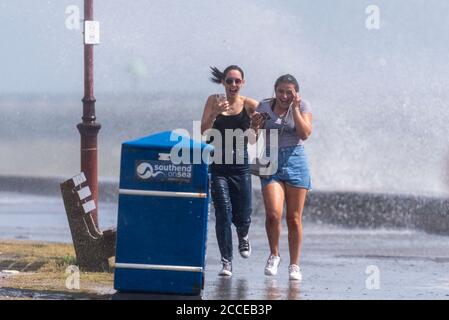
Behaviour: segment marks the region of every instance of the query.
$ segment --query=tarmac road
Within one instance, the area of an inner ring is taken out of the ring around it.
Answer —
[[[216,276],[219,269],[218,252],[214,233],[209,231],[209,238],[206,281],[203,299],[388,299],[449,299],[449,242],[447,237],[431,235],[419,231],[409,230],[361,230],[347,229],[326,225],[304,224],[304,238],[302,258],[303,281],[288,281],[288,253],[286,227],[284,227],[281,243],[281,263],[277,277],[266,277],[263,273],[265,262],[268,257],[268,246],[262,221],[256,221],[251,229],[252,255],[246,260],[234,254],[234,272],[232,278],[224,278]]]
[[[263,299],[445,299],[449,299],[449,238],[445,236],[431,235],[421,231],[405,229],[346,229],[342,227],[305,222],[302,260],[303,280],[299,282],[289,281],[287,271],[288,263],[288,253],[286,227],[284,224],[281,242],[281,265],[277,277],[266,277],[263,273],[264,265],[269,253],[262,216],[255,216],[249,235],[252,245],[252,256],[248,259],[243,259],[238,254],[236,236],[234,240],[234,273],[230,279],[216,276],[220,268],[218,247],[216,242],[213,217],[211,217],[208,232],[206,272],[203,299]],[[0,195],[0,239],[22,239],[69,242],[71,240],[65,216],[61,200],[49,197],[39,197],[16,194]],[[117,207],[105,204],[101,206],[103,226],[107,227],[114,223]]]

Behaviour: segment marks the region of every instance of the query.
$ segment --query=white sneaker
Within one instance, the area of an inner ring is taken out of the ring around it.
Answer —
[[[280,263],[280,257],[278,256],[270,255],[270,256],[267,261],[265,268],[265,275],[269,276],[273,276],[277,274],[278,270],[278,267]]]
[[[223,258],[221,259],[222,267],[222,268],[219,273],[219,276],[223,276],[230,277],[232,276],[232,262],[227,260]]]
[[[302,276],[300,267],[298,265],[294,264],[293,264],[288,267],[289,275],[289,279],[291,280],[295,280],[299,281],[302,280]]]

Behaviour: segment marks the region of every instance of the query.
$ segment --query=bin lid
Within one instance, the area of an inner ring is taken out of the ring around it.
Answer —
[[[123,147],[128,147],[142,149],[162,148],[166,149],[176,146],[180,148],[199,149],[208,149],[213,150],[213,146],[208,144],[196,141],[192,139],[187,135],[183,135],[175,131],[165,131],[157,133],[151,135],[134,140],[122,143]]]

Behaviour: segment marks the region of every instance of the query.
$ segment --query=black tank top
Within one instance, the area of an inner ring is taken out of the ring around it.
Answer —
[[[227,173],[236,174],[249,172],[248,155],[247,151],[248,137],[243,133],[249,129],[251,120],[247,112],[244,106],[239,114],[231,115],[218,115],[214,123],[212,128],[218,130],[221,135],[220,141],[216,141],[217,137],[213,137],[208,142],[215,146],[215,155],[218,151],[217,148],[221,148],[221,164],[213,163],[211,166],[212,171],[222,174]],[[228,141],[229,147],[225,146]],[[232,149],[231,146],[231,140],[232,142]]]

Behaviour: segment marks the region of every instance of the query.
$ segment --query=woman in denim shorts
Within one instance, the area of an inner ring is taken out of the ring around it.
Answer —
[[[277,270],[280,263],[279,242],[281,231],[281,222],[284,204],[286,201],[286,218],[288,229],[288,238],[290,258],[288,271],[290,280],[301,280],[302,276],[299,264],[302,236],[302,214],[307,193],[311,188],[311,181],[308,162],[303,143],[310,135],[312,131],[312,115],[310,105],[300,98],[298,81],[292,76],[287,74],[278,78],[275,84],[275,98],[262,101],[257,110],[258,114],[253,117],[253,128],[263,128],[267,130],[267,150],[277,150],[277,170],[273,175],[261,177],[261,182],[266,214],[266,230],[271,253],[268,259],[265,269],[265,274],[272,276],[277,274]],[[270,144],[270,130],[278,130],[278,144],[276,147],[274,141]]]

